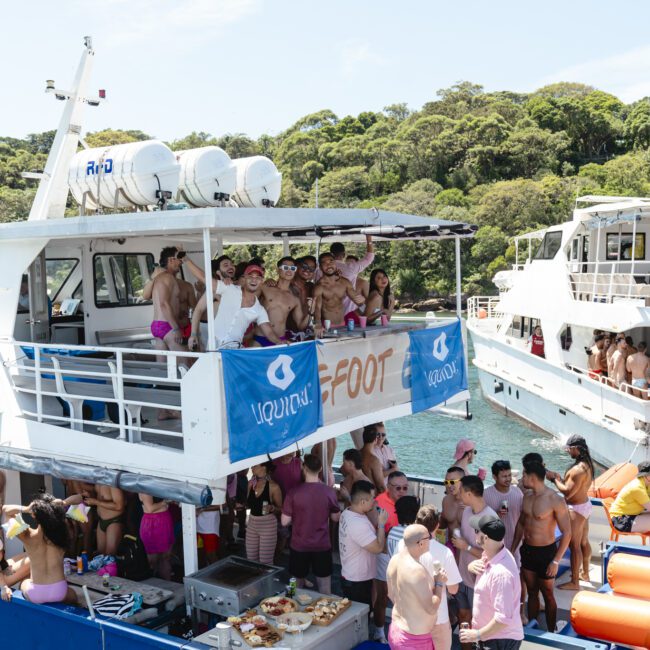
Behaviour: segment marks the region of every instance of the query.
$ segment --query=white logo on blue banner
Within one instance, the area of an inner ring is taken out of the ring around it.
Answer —
[[[434,407],[449,399],[456,394],[467,389],[467,382],[462,333],[460,321],[441,327],[419,330],[409,331],[410,343],[409,353],[410,361],[412,412],[414,413]]]
[[[322,423],[322,404],[319,381],[316,343],[312,341],[285,347],[258,348],[243,350],[223,350],[222,354],[225,396],[229,437],[229,455],[232,462],[280,450],[314,432]]]

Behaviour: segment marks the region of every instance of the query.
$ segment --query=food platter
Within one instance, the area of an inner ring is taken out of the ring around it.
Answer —
[[[299,607],[298,603],[291,598],[284,596],[275,596],[264,599],[260,602],[259,607],[265,615],[275,618],[282,615],[298,611]]]
[[[312,614],[314,625],[325,626],[329,625],[345,611],[351,606],[351,601],[346,598],[337,598],[323,597],[317,599],[313,604],[304,608],[304,612]]]
[[[305,612],[294,612],[292,613],[284,614],[277,618],[277,622],[278,628],[289,633],[292,633],[300,631],[304,631],[309,628],[313,621],[313,615]]]
[[[239,616],[234,616],[228,617],[227,622],[231,623],[249,646],[254,647],[272,647],[281,640],[284,634],[273,625],[267,622],[266,617],[262,615],[258,615],[256,610],[252,609]]]

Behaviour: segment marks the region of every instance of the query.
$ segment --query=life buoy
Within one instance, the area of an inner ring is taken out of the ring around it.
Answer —
[[[588,496],[602,499],[607,498],[616,498],[621,490],[637,476],[638,472],[637,466],[631,463],[620,463],[608,469],[594,480],[588,492]]]

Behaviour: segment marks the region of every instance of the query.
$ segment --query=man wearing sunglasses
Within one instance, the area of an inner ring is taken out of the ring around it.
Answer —
[[[459,529],[464,506],[460,497],[460,482],[465,473],[463,469],[456,466],[452,466],[447,470],[444,481],[445,491],[445,495],[442,502],[441,528],[447,529],[447,542],[451,549],[455,551],[454,547],[450,545],[454,530]],[[459,552],[455,552],[456,557]]]
[[[181,288],[176,278],[183,263],[184,252],[174,247],[166,247],[161,250],[159,265],[162,270],[156,277],[153,283],[152,295],[154,310],[153,320],[151,324],[151,332],[153,336],[154,347],[159,350],[185,350],[183,328],[180,323],[181,301]]]
[[[399,524],[396,508],[396,501],[407,494],[409,489],[407,476],[402,471],[395,471],[388,476],[386,490],[376,497],[377,505],[389,514],[385,526],[385,531],[387,536],[393,527]],[[384,630],[385,624],[385,613],[388,595],[386,576],[386,572],[390,556],[383,551],[377,558],[374,586],[375,590],[374,621],[376,628],[374,640],[385,644]]]
[[[307,313],[313,313],[313,297],[315,285],[314,279],[317,268],[317,261],[315,257],[311,255],[307,255],[296,259],[297,271],[292,282],[292,288],[297,292],[304,312]]]
[[[308,314],[304,313],[299,299],[290,289],[298,267],[294,258],[286,255],[277,262],[278,280],[270,283],[262,284],[262,294],[260,300],[267,312],[273,331],[281,341],[287,341],[292,334],[287,327],[287,319],[291,316],[299,331],[303,331],[307,327]],[[258,327],[255,332],[254,340],[259,347],[268,347],[276,344],[269,340]]]
[[[429,548],[430,532],[421,524],[411,524],[404,531],[404,548],[391,558],[387,571],[388,593],[393,603],[392,617],[388,640],[392,650],[433,650],[432,630],[435,626],[446,579],[444,573],[438,574],[433,579],[419,561]]]

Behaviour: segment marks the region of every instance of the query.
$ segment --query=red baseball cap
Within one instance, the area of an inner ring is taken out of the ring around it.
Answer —
[[[264,270],[258,265],[252,264],[247,266],[244,272],[244,275],[251,275],[255,273],[256,273],[262,277],[264,277]]]

